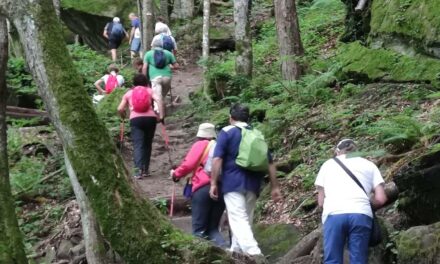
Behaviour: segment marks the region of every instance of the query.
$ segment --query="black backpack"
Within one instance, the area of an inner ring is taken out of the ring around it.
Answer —
[[[159,69],[163,69],[167,65],[166,62],[166,56],[164,51],[159,49],[155,49],[154,52],[154,66]]]

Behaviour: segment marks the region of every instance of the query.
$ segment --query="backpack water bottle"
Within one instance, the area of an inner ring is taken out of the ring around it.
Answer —
[[[112,74],[109,74],[107,81],[105,84],[105,90],[107,94],[109,94],[119,85],[118,83],[117,76]]]
[[[258,172],[264,172],[268,170],[269,163],[268,158],[268,146],[266,142],[262,133],[258,130],[254,128],[248,129],[244,127],[240,127],[236,126],[241,129],[242,138],[239,147],[239,151],[238,155],[236,159],[236,164],[241,167],[247,170]]]
[[[133,88],[131,98],[133,109],[136,112],[146,112],[151,108],[151,104],[152,98],[150,91],[148,91],[148,88],[141,86],[137,86]]]

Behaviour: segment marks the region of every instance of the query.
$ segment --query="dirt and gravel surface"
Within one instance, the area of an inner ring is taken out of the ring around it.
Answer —
[[[197,128],[197,124],[192,123],[190,117],[180,119],[172,118],[166,119],[165,130],[169,138],[169,153],[167,150],[164,138],[164,131],[162,125],[158,124],[153,144],[153,148],[150,165],[150,176],[136,181],[141,193],[145,197],[152,199],[157,199],[162,198],[169,199],[173,191],[173,183],[169,176],[169,172],[173,165],[179,164],[194,141]],[[169,95],[167,98],[167,113],[170,115],[189,103],[189,94],[197,89],[202,84],[202,71],[197,65],[187,65],[174,73],[172,81],[172,92],[173,100],[178,102],[171,105]],[[123,147],[123,155],[127,165],[131,168],[133,167],[132,145],[128,137]],[[175,185],[175,190],[177,198],[182,197],[183,180]]]

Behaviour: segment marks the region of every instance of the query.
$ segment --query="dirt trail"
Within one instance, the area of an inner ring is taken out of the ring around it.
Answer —
[[[172,193],[173,183],[169,177],[169,172],[171,168],[168,153],[166,150],[161,125],[158,125],[154,139],[153,148],[150,165],[150,172],[151,176],[143,179],[136,181],[142,196],[152,199],[163,198],[169,199]],[[171,159],[174,165],[178,165],[181,161],[194,141],[197,125],[192,123],[189,119],[186,120],[182,119],[174,121],[166,121],[166,131],[169,137],[171,152],[170,150]],[[172,93],[173,97],[179,96],[180,101],[176,106],[167,106],[167,113],[174,112],[184,105],[189,103],[189,93],[194,91],[202,84],[202,71],[197,65],[188,65],[174,73],[172,83]],[[132,150],[131,142],[128,139],[124,146],[124,159],[131,169],[133,167]],[[182,197],[182,192],[184,183],[182,181],[176,184],[176,198]]]

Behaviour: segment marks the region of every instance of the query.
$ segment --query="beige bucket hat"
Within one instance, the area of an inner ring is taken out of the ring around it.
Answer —
[[[199,125],[199,126],[197,134],[197,137],[202,138],[216,138],[215,125],[210,123],[203,123]]]

